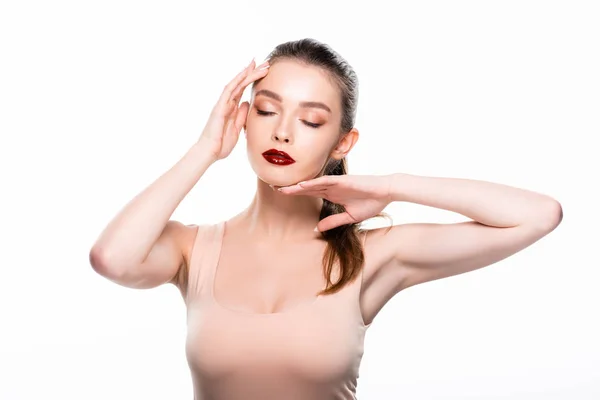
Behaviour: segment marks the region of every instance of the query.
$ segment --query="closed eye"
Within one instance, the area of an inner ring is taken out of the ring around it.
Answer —
[[[257,114],[257,115],[266,116],[274,115],[276,113],[272,112],[269,112],[257,109],[256,108]],[[313,123],[303,120],[301,120],[304,124],[308,126],[313,128],[317,128],[324,124],[321,124]]]

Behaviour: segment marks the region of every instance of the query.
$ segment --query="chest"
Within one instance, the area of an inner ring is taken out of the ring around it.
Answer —
[[[273,379],[281,374],[312,382],[330,382],[357,373],[364,350],[364,331],[357,322],[357,318],[350,307],[335,307],[336,299],[332,297],[332,304],[325,302],[279,314],[254,314],[238,313],[206,305],[199,305],[190,309],[188,316],[188,334],[186,344],[187,359],[192,368],[197,374],[213,379],[219,379],[234,374],[258,372]]]
[[[325,249],[325,243],[320,241],[310,243],[281,245],[234,240],[223,242],[219,258],[213,276],[212,291],[214,299],[220,306],[236,311],[257,314],[282,313],[315,301],[320,291],[325,288],[326,282],[323,265],[323,253]]]

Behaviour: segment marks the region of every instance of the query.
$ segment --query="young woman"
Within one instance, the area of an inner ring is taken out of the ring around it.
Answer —
[[[511,256],[551,232],[562,220],[561,204],[549,196],[494,183],[463,179],[428,177],[400,173],[383,176],[347,176],[345,159],[359,137],[354,124],[357,105],[357,79],[350,65],[328,46],[307,38],[279,45],[258,68],[253,61],[226,86],[200,137],[183,158],[136,197],[106,227],[91,250],[90,261],[96,272],[120,285],[135,288],[152,288],[169,282],[179,288],[187,306],[188,330],[186,353],[191,370],[196,400],[354,399],[365,332],[384,305],[398,292],[414,285],[479,269]],[[214,224],[186,225],[170,219],[175,209],[212,164],[229,156],[243,128],[246,136],[249,163],[257,175],[256,195],[249,206],[231,219]],[[451,224],[413,223],[366,231],[359,229],[357,224],[378,214],[393,201],[411,202],[461,213],[473,221]],[[251,101],[238,104],[245,88],[253,83]]]

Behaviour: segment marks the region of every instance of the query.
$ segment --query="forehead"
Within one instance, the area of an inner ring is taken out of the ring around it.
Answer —
[[[290,60],[278,60],[270,67],[267,75],[256,84],[254,92],[263,89],[267,89],[276,93],[283,98],[283,103],[288,103],[293,104],[305,101],[314,101],[326,103],[334,112],[339,112],[340,95],[337,87],[331,79],[326,71],[321,68]]]

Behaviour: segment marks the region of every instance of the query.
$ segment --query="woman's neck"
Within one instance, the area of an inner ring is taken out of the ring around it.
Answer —
[[[274,239],[283,240],[304,237],[313,237],[318,234],[313,231],[318,221],[323,202],[321,198],[310,196],[283,195],[261,180],[257,178],[257,190],[253,199],[249,206],[239,215],[240,221],[251,234],[255,234]]]

